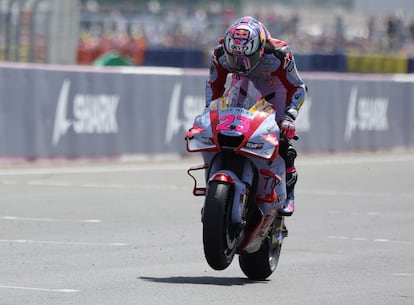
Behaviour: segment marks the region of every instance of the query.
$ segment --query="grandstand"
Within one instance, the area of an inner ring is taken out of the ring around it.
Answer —
[[[225,5],[220,2],[204,1],[177,3],[171,6],[171,1],[150,1],[148,5],[143,1],[136,1],[134,5],[107,4],[100,5],[98,1],[20,0],[22,1],[0,0],[0,60],[29,62],[93,64],[100,56],[110,52],[115,52],[128,59],[134,65],[170,65],[184,67],[206,67],[207,52],[215,46],[229,24],[242,15],[252,15],[263,21],[268,27],[274,36],[287,41],[293,48],[296,54],[309,56],[309,54],[325,55],[328,61],[332,56],[349,54],[414,57],[414,22],[410,0],[395,0],[392,5],[382,0],[329,1],[348,5],[328,5],[324,7],[313,5],[297,5],[298,1],[290,1],[293,5],[288,5],[288,1],[268,1],[264,0],[259,3],[248,1],[233,1]],[[340,67],[333,70],[343,70],[344,63],[335,63]],[[301,1],[301,3],[316,3],[316,0]],[[171,54],[170,63],[164,54]],[[243,2],[236,7],[235,2]]]

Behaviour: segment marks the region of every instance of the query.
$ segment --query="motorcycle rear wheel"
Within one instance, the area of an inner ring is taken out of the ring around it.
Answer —
[[[231,212],[233,193],[233,185],[216,181],[212,181],[209,186],[203,213],[203,237],[204,253],[207,261],[211,268],[218,270],[224,270],[230,265],[234,257],[236,251],[237,239],[235,231],[231,223]]]
[[[253,253],[241,253],[239,257],[239,263],[240,267],[243,272],[249,279],[254,280],[262,281],[267,279],[276,269],[279,260],[281,249],[282,244],[277,242],[272,242],[270,237],[263,240],[261,247],[259,250]]]

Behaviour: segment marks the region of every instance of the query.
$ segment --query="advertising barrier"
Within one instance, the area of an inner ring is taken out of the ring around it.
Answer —
[[[412,148],[414,144],[414,122],[412,118],[414,114],[413,100],[414,94],[413,77],[371,75],[333,74],[322,74],[318,76],[311,74],[304,77],[309,89],[308,98],[302,108],[297,122],[300,140],[297,144],[302,150],[312,152],[327,152],[360,151],[400,148]]]
[[[204,91],[208,70],[146,67],[118,67],[117,68],[4,64],[0,64],[0,158],[36,159],[41,158],[82,158],[115,157],[128,155],[185,154],[184,136],[194,119],[204,109]],[[302,152],[333,152],[387,149],[394,148],[410,148],[414,146],[414,93],[413,78],[408,75],[369,75],[330,73],[302,73],[309,89],[308,98],[300,112],[297,123],[299,140],[295,145]]]

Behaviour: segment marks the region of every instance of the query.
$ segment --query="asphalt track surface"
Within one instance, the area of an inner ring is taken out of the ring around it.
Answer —
[[[214,271],[206,264],[202,250],[200,212],[202,198],[191,196],[192,182],[186,174],[187,167],[199,163],[200,159],[140,162],[49,164],[2,166],[0,170],[0,305],[56,304],[96,305],[207,304],[366,305],[414,304],[414,153],[391,153],[300,156],[296,164],[300,174],[297,193],[297,209],[293,217],[287,220],[289,236],[285,241],[277,270],[267,281],[257,282],[247,280],[239,268],[237,259],[225,271]]]

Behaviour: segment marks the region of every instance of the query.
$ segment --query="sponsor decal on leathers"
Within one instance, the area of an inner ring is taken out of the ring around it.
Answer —
[[[345,139],[350,140],[354,131],[387,131],[389,126],[388,121],[388,116],[387,116],[389,100],[385,97],[358,97],[358,87],[353,87],[351,91],[348,108],[345,132]]]
[[[61,138],[68,132],[69,128],[72,128],[74,133],[79,134],[109,134],[118,132],[118,125],[116,115],[118,104],[120,99],[118,95],[98,94],[76,94],[73,99],[72,103],[69,103],[69,95],[71,83],[70,80],[65,80],[62,85],[56,109],[53,134],[52,142],[53,146],[57,146]]]
[[[167,144],[171,143],[173,137],[177,134],[182,130],[184,134],[192,125],[195,117],[201,113],[202,113],[205,104],[204,97],[200,96],[196,96],[188,95],[181,99],[182,83],[175,83],[171,96],[168,115],[167,120],[167,124],[165,136],[165,143]]]

